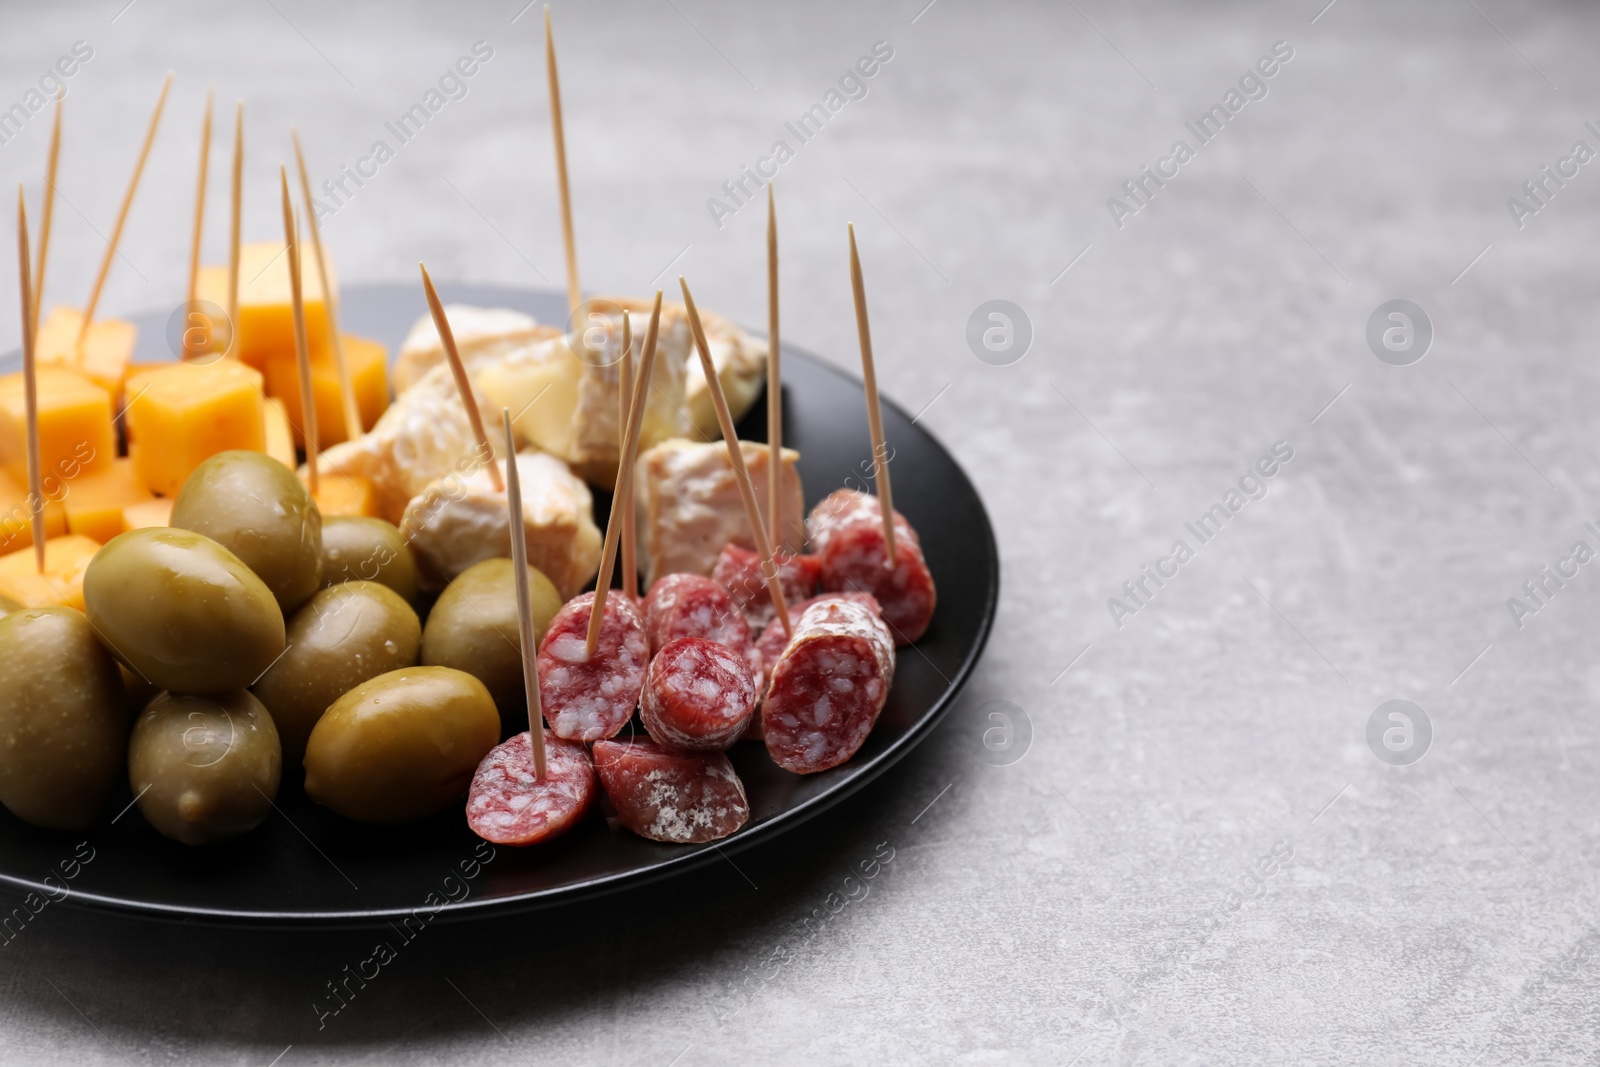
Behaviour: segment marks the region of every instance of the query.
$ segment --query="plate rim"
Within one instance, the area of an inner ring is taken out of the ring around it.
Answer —
[[[140,901],[71,889],[57,899],[58,888],[0,871],[0,891],[41,894],[68,909],[167,924],[187,924],[217,928],[260,929],[359,929],[379,926],[420,913],[428,914],[428,922],[464,922],[544,910],[591,901],[690,873],[717,860],[763,844],[858,793],[897,764],[941,724],[961,694],[986,649],[997,613],[1002,577],[996,532],[980,491],[954,454],[931,432],[923,431],[944,453],[968,487],[981,515],[982,550],[994,579],[988,586],[978,619],[977,638],[944,691],[913,727],[847,780],[750,829],[644,867],[526,893],[448,902],[430,911],[429,907],[302,911],[246,910]],[[865,388],[863,381],[800,345],[785,345],[784,356],[802,359],[857,388]],[[441,291],[465,289],[523,297],[557,291],[486,283],[459,282],[440,286]],[[409,287],[389,281],[347,286],[361,291],[409,291]],[[909,421],[911,415],[890,397],[880,397],[881,402]],[[153,322],[159,311],[126,316],[140,323]],[[0,368],[12,363],[18,352],[0,354]]]

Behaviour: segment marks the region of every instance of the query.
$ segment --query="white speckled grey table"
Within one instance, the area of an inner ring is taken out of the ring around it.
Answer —
[[[1575,141],[1600,150],[1595,10],[1581,4],[1384,2],[979,4],[966,0],[764,6],[673,0],[557,10],[584,282],[589,289],[641,290],[681,269],[706,305],[755,323],[763,317],[758,210],[715,220],[706,200],[790,137],[781,172],[787,337],[849,365],[854,360],[842,223],[857,221],[871,288],[883,387],[946,441],[982,488],[999,533],[1006,584],[993,644],[960,706],[928,744],[853,802],[769,848],[731,867],[577,910],[488,927],[433,927],[327,1018],[325,983],[371,954],[373,935],[247,934],[146,925],[52,908],[0,950],[0,1061],[23,1064],[798,1063],[1594,1063],[1599,1055],[1600,667],[1595,666],[1600,567],[1579,564],[1573,544],[1599,550],[1596,451],[1600,172],[1572,156]],[[419,257],[441,278],[559,285],[560,250],[535,7],[513,23],[523,0],[428,6],[259,0],[233,6],[102,0],[82,5],[7,4],[0,44],[0,109],[81,39],[94,53],[72,76],[50,297],[83,299],[162,69],[179,71],[169,111],[105,301],[113,313],[170,306],[182,289],[199,107],[207,85],[250,106],[248,238],[273,236],[272,172],[298,123],[318,178],[361,165],[385,130],[481,39],[494,55],[336,211],[326,230],[344,280],[411,280]],[[970,313],[988,299],[1013,300],[1032,322],[1032,350],[1006,367],[978,360],[964,338]],[[1420,304],[1437,334],[1420,363],[1383,363],[1365,339],[1369,315],[1398,297]],[[893,57],[805,143],[785,131],[881,40]],[[43,112],[0,146],[0,178],[38,185],[49,130]],[[1385,716],[1369,746],[1368,719],[1392,698],[1423,708],[1433,739],[1418,761],[1421,733]],[[1022,708],[1009,752],[983,747],[991,700]],[[1280,40],[1292,54],[1227,108],[1226,94]],[[1219,103],[1228,123],[1203,143],[1188,126]],[[1293,457],[1227,496],[1276,445]],[[892,857],[869,883],[845,879],[873,855]],[[0,338],[16,336],[14,302],[0,300]],[[1221,503],[1205,539],[1187,527]],[[219,198],[208,258],[221,255]]]

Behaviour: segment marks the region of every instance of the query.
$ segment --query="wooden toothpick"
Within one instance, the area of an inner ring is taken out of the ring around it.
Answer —
[[[234,354],[237,346],[240,275],[244,112],[242,100],[238,100],[236,104],[235,127],[231,181],[231,200],[227,306],[226,311],[229,335],[226,355]]]
[[[19,182],[17,216],[20,295],[20,314],[24,370],[27,464],[32,537],[37,569],[40,574],[44,574],[46,557],[43,493],[38,418],[37,377],[34,326],[34,303],[31,292],[29,238],[23,185]]]
[[[345,425],[346,440],[353,441],[362,434],[363,428],[339,328],[337,303],[330,280],[320,236],[320,227],[316,217],[310,184],[298,133],[292,126],[291,131],[303,201],[308,213],[313,252],[316,259],[319,280],[322,288],[327,326],[340,384],[343,420]]]
[[[762,519],[751,479],[746,466],[731,414],[711,357],[707,340],[685,277],[680,275],[680,284],[688,317],[709,391],[717,414],[725,445],[762,563],[769,590],[786,635],[792,637],[793,631],[787,604],[778,575],[772,542]]]
[[[192,307],[197,298],[199,279],[203,227],[208,180],[209,160],[212,128],[213,92],[208,89],[201,133],[201,143],[189,266],[189,277],[186,302]]]
[[[516,455],[510,411],[505,407],[503,414],[507,462],[506,485],[511,548],[518,612],[520,645],[525,693],[529,717],[529,729],[535,767],[535,780],[542,780],[546,774],[546,754],[543,733],[542,707],[536,665],[535,625],[533,620],[526,543],[521,533],[523,525],[520,475],[515,460]]]
[[[767,372],[767,406],[769,446],[768,511],[769,535],[774,546],[782,543],[780,508],[783,465],[783,443],[779,323],[778,244],[773,185],[769,183],[767,187],[768,220],[767,225],[767,272],[768,290],[769,356]]]
[[[643,419],[644,399],[652,377],[657,347],[662,294],[659,289],[655,295],[649,324],[629,407],[630,412],[622,442],[618,478],[618,492],[626,497],[632,484],[638,441]],[[586,637],[586,659],[592,658],[597,648],[603,617],[605,602],[615,567],[625,508],[615,507],[615,501],[608,523],[601,564]]]
[[[435,326],[439,335],[479,450],[487,466],[493,488],[497,492],[505,492],[505,485],[487,437],[484,425],[471,382],[461,358],[442,304],[425,266],[419,263],[426,297]]]
[[[879,499],[888,558],[891,566],[895,565],[896,547],[893,519],[894,510],[888,459],[873,357],[863,277],[852,223],[847,223],[850,255],[850,269],[859,339],[875,471],[875,484]]]
[[[621,554],[623,591],[631,598],[638,599],[638,583],[632,481],[624,485],[620,478],[620,455],[619,451],[619,476],[613,500],[613,507],[622,507]],[[619,403],[621,410],[619,430],[629,424],[634,386],[634,363],[631,348],[631,321],[629,313],[624,309],[622,333],[622,358],[620,372]]]
[[[62,124],[64,97],[64,88],[56,97],[53,127],[49,149],[45,187],[42,192],[42,209],[41,226],[32,287],[33,303],[33,327],[36,336],[42,310],[42,305],[45,269],[51,237]]]
[[[550,9],[546,4],[544,11],[547,75],[551,115],[566,266],[569,314],[575,314],[581,302],[581,289],[579,280],[564,137],[563,117]]]
[[[290,282],[300,392],[302,407],[302,422],[307,458],[309,489],[314,498],[319,492],[318,452],[319,440],[315,399],[304,314],[302,268],[297,221],[291,203],[285,167],[280,163],[280,186]]]
[[[88,332],[106,281],[146,162],[157,131],[174,74],[168,71],[148,126],[132,177],[126,190],[88,301],[84,310],[83,318],[76,344],[80,347]]]

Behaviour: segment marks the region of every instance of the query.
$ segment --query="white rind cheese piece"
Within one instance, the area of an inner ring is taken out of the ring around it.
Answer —
[[[474,470],[482,464],[475,456],[477,445],[449,366],[441,364],[396,398],[371,431],[352,442],[341,443],[321,454],[319,469],[331,473],[365,477],[373,483],[383,517],[396,523],[410,501],[436,480],[448,474]],[[500,411],[479,394],[478,401],[491,443],[502,434]]]
[[[645,572],[645,589],[660,575],[683,572],[710,575],[720,552],[730,542],[754,550],[756,542],[747,520],[737,481],[724,444],[676,439],[661,443],[639,457],[635,486],[638,553]],[[796,466],[800,453],[785,448],[781,481],[780,523],[781,547],[790,552],[802,552],[805,544],[803,490]],[[762,515],[766,522],[770,451],[764,443],[740,442]]]
[[[621,368],[621,311],[630,313],[635,368],[640,364],[653,301],[622,297],[599,297],[589,303],[595,319],[609,320],[609,330],[603,322],[586,323],[586,337],[600,338],[602,343],[586,351],[580,360],[580,373],[570,458],[576,468],[597,485],[614,486],[620,454],[621,426],[620,372]],[[686,434],[692,429],[685,415],[685,395],[688,367],[697,359],[684,305],[663,302],[652,384],[647,396],[640,438],[641,450]],[[608,305],[621,310],[602,315],[598,310]]]
[[[769,350],[768,341],[750,335],[719,315],[701,311],[702,325],[706,332],[709,351],[735,424],[747,414],[764,388]],[[696,353],[691,355],[687,373],[684,408],[699,439],[705,441],[721,440],[720,426],[699,359]]]
[[[556,336],[518,346],[493,363],[484,364],[471,374],[475,384],[488,398],[495,410],[509,409],[518,446],[531,446],[567,460],[573,454],[573,413],[576,407],[582,363],[570,350],[563,335]]]
[[[471,565],[486,559],[508,557],[511,549],[506,493],[494,489],[487,468],[464,476],[446,475],[412,500],[399,525],[418,561],[423,588],[438,591]],[[530,565],[550,578],[564,601],[572,598],[597,574],[603,537],[593,519],[593,499],[587,486],[560,460],[545,453],[523,452],[516,457],[523,495],[523,531]]]
[[[445,305],[445,312],[463,362],[470,373],[479,366],[499,360],[509,351],[530,341],[558,335],[561,331],[555,327],[539,325],[533,317],[510,309],[489,309],[463,305]],[[430,313],[418,318],[402,343],[393,373],[396,390],[403,392],[419,381],[432,369],[445,361],[442,344]]]

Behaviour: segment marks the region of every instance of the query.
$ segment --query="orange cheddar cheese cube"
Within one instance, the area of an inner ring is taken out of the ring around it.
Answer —
[[[110,470],[82,476],[68,483],[62,502],[69,532],[104,543],[126,530],[124,511],[126,507],[155,499],[138,478],[133,460],[129,458],[116,458]]]
[[[325,474],[319,473],[319,487],[314,499],[322,516],[355,516],[378,517],[379,513],[376,492],[372,483],[366,477]]]
[[[264,415],[265,419],[266,453],[282,463],[291,470],[297,470],[298,463],[294,436],[283,399],[270,397],[265,400]]]
[[[0,474],[0,556],[32,547],[32,515],[29,503],[29,495],[25,486],[15,484],[5,474]],[[60,481],[45,487],[46,502],[43,511],[46,538],[59,537],[67,532],[66,513],[59,501],[49,498],[52,486],[60,497]]]
[[[81,345],[77,343],[84,315],[80,309],[56,306],[40,324],[36,341],[36,355],[39,366],[52,366],[79,372],[103,388],[115,399],[119,397],[134,354],[137,340],[137,327],[131,322],[114,319],[95,319]]]
[[[110,393],[78,373],[54,367],[39,367],[37,377],[41,474],[47,482],[53,477],[69,479],[108,468],[116,453]],[[28,484],[26,402],[23,374],[19,372],[0,378],[0,467],[16,485]]]
[[[387,349],[381,343],[342,333],[345,353],[363,432],[371,428],[389,404]],[[312,360],[312,383],[318,422],[319,448],[326,449],[346,439],[340,382],[335,355],[330,353]],[[265,365],[266,387],[269,396],[282,400],[298,446],[304,444],[297,357],[292,348],[286,353],[272,356]]]
[[[170,498],[153,498],[144,502],[127,505],[123,510],[123,522],[125,531],[150,527],[169,527],[174,501]]]
[[[220,359],[210,362],[176,363],[139,377],[141,390],[125,411],[131,436],[138,443],[132,454],[139,479],[148,490],[166,496],[175,496],[194,469],[215,453],[236,449],[264,451],[266,446],[262,375],[252,368],[236,360]]]
[[[258,369],[264,369],[269,357],[286,352],[293,358],[295,343],[289,272],[285,243],[279,242],[243,244],[240,256],[240,285],[237,336],[231,355]],[[313,356],[320,356],[329,346],[326,305],[316,262],[307,255],[303,267],[302,291],[309,350]],[[198,281],[197,298],[225,311],[228,303],[227,270],[225,266],[202,267]],[[327,264],[330,281],[337,295],[337,285],[331,261]],[[226,328],[216,331],[219,347],[226,344]]]
[[[44,573],[38,572],[35,554],[31,547],[0,557],[0,593],[10,597],[26,607],[65,606],[83,610],[83,576],[90,562],[102,545],[86,537],[69,534],[46,540]]]

